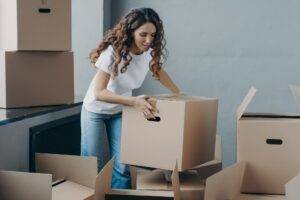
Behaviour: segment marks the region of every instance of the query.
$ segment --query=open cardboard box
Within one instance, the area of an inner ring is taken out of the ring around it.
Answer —
[[[191,200],[195,199],[196,200],[200,200],[204,198],[205,179],[218,171],[222,170],[222,159],[221,142],[221,138],[218,134],[216,137],[215,154],[215,160],[209,162],[198,166],[190,170],[184,171],[179,173],[180,186],[181,196],[182,199]],[[136,180],[136,182],[132,184],[138,190],[150,190],[165,191],[169,191],[173,190],[172,186],[172,182],[167,181],[165,177],[164,170],[157,169],[153,170],[149,170],[144,168],[134,167],[131,166],[131,174],[137,173],[133,176],[132,180]]]
[[[97,188],[94,195],[89,198],[89,200],[128,200],[145,199],[149,200],[170,199],[179,200],[181,199],[181,195],[179,187],[179,180],[177,164],[173,165],[175,166],[171,177],[172,181],[172,190],[170,191],[143,190],[120,189],[112,189],[111,186],[112,171],[113,167],[114,159],[111,159],[103,168],[96,178],[95,188]]]
[[[256,89],[252,87],[237,110],[237,162],[245,161],[248,163],[243,178],[242,188],[241,191],[245,193],[279,194],[284,194],[285,191],[284,187],[286,183],[300,172],[300,159],[299,155],[300,149],[299,143],[300,139],[300,114],[262,113],[244,113],[249,103],[256,93]]]
[[[94,157],[85,157],[65,155],[49,154],[36,154],[36,159],[37,173],[20,172],[10,171],[0,171],[0,200],[63,200],[69,199],[76,200],[83,200],[94,194],[95,180],[97,173],[97,159]]]
[[[285,184],[285,188],[286,195],[278,195],[256,194],[245,194],[241,192],[242,184],[245,178],[245,170],[249,167],[249,163],[242,161],[231,166],[226,168],[210,177],[206,181],[204,200],[300,200],[300,190],[299,192],[300,185],[300,174],[296,176]]]
[[[203,187],[204,181],[206,178],[222,170],[222,159],[221,140],[221,136],[217,135],[216,137],[215,154],[215,159],[201,165],[195,167],[189,170],[183,171],[179,173],[180,181],[180,186],[181,190],[183,189],[196,188],[199,186]],[[172,186],[171,182],[167,181],[165,177],[164,170],[158,169],[153,170],[149,170],[144,168],[135,167],[131,166],[131,171],[137,174],[132,177],[136,177],[136,182],[132,185],[136,185],[136,189],[165,190],[172,190]],[[136,168],[133,171],[132,168]]]
[[[134,108],[125,106],[123,109],[121,147],[121,161],[126,164],[170,170],[173,170],[173,163],[178,162],[178,170],[181,171],[192,168],[198,165],[205,163],[214,159],[214,151],[217,119],[218,101],[217,99],[201,97],[167,97],[169,96],[160,97],[156,96],[156,107],[159,111],[158,115],[155,120],[147,120]]]

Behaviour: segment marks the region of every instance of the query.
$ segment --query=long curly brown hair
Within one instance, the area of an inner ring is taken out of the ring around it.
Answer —
[[[110,67],[112,72],[112,78],[118,76],[119,69],[118,68],[120,62],[124,59],[124,64],[125,65],[121,66],[120,72],[122,73],[126,72],[127,68],[130,63],[132,59],[131,55],[129,54],[130,48],[134,41],[133,35],[134,31],[147,22],[151,22],[156,28],[156,32],[153,41],[151,45],[152,50],[151,53],[152,58],[149,64],[149,68],[152,73],[152,75],[155,79],[159,79],[159,73],[158,73],[162,66],[163,61],[166,59],[166,48],[165,50],[166,41],[164,37],[164,32],[163,25],[162,21],[157,13],[153,9],[149,8],[136,8],[138,9],[133,9],[124,17],[120,21],[116,26],[107,31],[103,38],[103,40],[96,49],[93,49],[89,55],[90,60],[94,65],[101,53],[111,44],[114,50],[113,57],[113,63]]]

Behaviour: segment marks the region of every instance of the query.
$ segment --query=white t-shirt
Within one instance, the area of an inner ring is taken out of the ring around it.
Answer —
[[[120,62],[119,67],[119,71],[118,75],[114,79],[110,78],[107,87],[108,90],[117,94],[125,96],[132,96],[132,90],[140,87],[145,79],[146,75],[149,70],[149,63],[153,57],[150,55],[151,49],[148,50],[140,55],[136,55],[131,53],[132,59],[127,67],[127,71],[123,73],[119,72],[123,65],[123,61]],[[95,77],[94,77],[89,87],[86,95],[83,102],[83,106],[89,111],[91,112],[103,114],[114,114],[122,111],[122,105],[109,103],[102,101],[96,100],[94,93],[95,83]],[[113,48],[111,45],[101,53],[95,65],[99,69],[97,70],[102,70],[107,73],[111,74],[111,69],[110,67],[113,63]]]

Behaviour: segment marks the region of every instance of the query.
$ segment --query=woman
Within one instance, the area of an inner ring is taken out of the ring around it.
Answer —
[[[161,67],[164,56],[164,51],[165,43],[163,25],[161,20],[157,13],[152,8],[141,8],[131,10],[116,26],[107,32],[97,49],[93,50],[90,54],[91,62],[99,69],[90,85],[84,101],[81,116],[81,126],[82,130],[81,145],[81,154],[84,156],[97,156],[98,160],[98,168],[101,169],[105,164],[103,159],[104,135],[106,129],[111,156],[116,156],[112,177],[112,188],[120,188],[125,189],[131,187],[131,181],[128,166],[120,163],[121,114],[122,110],[122,105],[132,106],[141,112],[147,118],[154,117],[153,113],[154,109],[148,101],[146,95],[132,97],[132,90],[140,87],[144,80],[148,71],[150,70],[154,79],[158,80],[168,89],[174,94],[179,94],[180,91],[167,74]]]

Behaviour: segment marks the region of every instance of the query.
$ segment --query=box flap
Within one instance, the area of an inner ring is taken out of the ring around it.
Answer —
[[[99,200],[112,199],[114,198],[119,199],[123,198],[126,199],[130,199],[129,197],[133,198],[135,196],[143,196],[147,197],[147,196],[155,198],[170,197],[174,197],[174,200],[180,200],[179,178],[177,163],[175,166],[172,175],[171,180],[172,178],[173,191],[158,191],[136,190],[131,190],[115,189],[111,189],[111,181],[114,158],[112,158],[103,168],[98,175],[96,179],[95,190],[95,200]]]
[[[52,200],[69,200],[67,199],[74,200],[82,200],[87,198],[94,194],[94,189],[69,181],[66,181],[62,183],[57,185],[52,188]]]
[[[177,101],[199,101],[212,100],[216,100],[216,98],[203,97],[199,96],[189,96],[185,95],[179,96],[172,94],[159,94],[157,95],[151,95],[150,97],[160,100]]]
[[[174,199],[173,195],[174,196],[172,191],[159,191],[143,190],[139,190],[123,189],[120,189],[116,190],[111,190],[109,193],[105,194],[105,200],[172,200]]]
[[[110,192],[111,190],[111,183],[113,166],[114,162],[114,158],[112,158],[102,169],[99,173],[96,178],[95,187],[95,200],[105,200],[105,194]]]
[[[300,174],[298,174],[298,175],[291,179],[285,186],[285,187],[286,192],[287,200],[298,200],[300,196],[300,189],[299,191],[300,185]]]
[[[240,190],[246,165],[246,162],[240,162],[226,168],[210,177],[206,180],[205,196],[204,200],[225,200],[232,199],[240,193]]]
[[[244,117],[242,118],[258,118],[256,119],[263,118],[271,118],[273,119],[278,118],[282,118],[299,119],[300,118],[300,114],[298,113],[249,113],[245,112],[242,116]]]
[[[160,191],[164,190],[171,191],[172,189],[172,184],[166,180],[164,174],[164,170],[157,169],[152,171],[148,170],[143,170],[139,169],[138,171],[137,180],[137,189],[140,190],[160,190]],[[205,181],[200,177],[198,176],[196,172],[192,171],[185,171],[179,174],[181,196],[184,191],[200,191],[204,190],[205,185]]]
[[[37,172],[53,174],[53,181],[60,179],[70,180],[71,181],[83,185],[87,187],[94,188],[95,186],[95,179],[97,175],[97,161],[96,157],[85,157],[68,155],[50,154],[46,154],[36,153],[36,168]]]
[[[237,120],[239,120],[243,114],[247,107],[251,101],[253,97],[254,97],[257,90],[252,86],[245,97],[242,102],[237,109],[236,114]]]
[[[190,170],[193,170],[197,171],[198,176],[199,176],[203,179],[205,179],[210,176],[216,173],[221,170],[222,170],[222,147],[221,136],[217,134],[216,136],[215,153],[215,159],[213,160],[197,166]]]
[[[136,189],[137,181],[137,169],[138,171],[137,167],[133,166],[129,166],[130,170],[131,181],[131,185],[132,189]]]
[[[32,173],[22,172],[4,171],[0,171],[0,199],[11,200],[21,199],[24,200],[31,200],[35,199],[42,200],[51,200],[52,180],[52,175],[48,174]]]
[[[300,88],[299,86],[295,86],[291,85],[289,86],[294,98],[294,99],[298,112],[300,112]]]
[[[172,183],[172,187],[174,194],[174,200],[180,200],[180,184],[179,179],[178,166],[177,161],[174,168],[174,169],[171,176]]]

